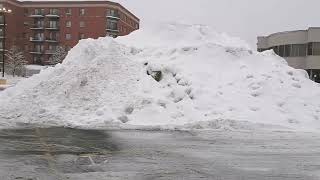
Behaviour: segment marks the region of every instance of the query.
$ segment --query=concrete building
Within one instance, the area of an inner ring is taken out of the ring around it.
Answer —
[[[139,29],[139,19],[124,7],[118,3],[107,1],[81,1],[25,1],[21,2],[16,0],[0,0],[0,7],[4,7],[13,11],[9,14],[5,14],[6,24],[3,21],[3,14],[0,15],[0,50],[4,51],[3,44],[5,40],[6,50],[15,45],[25,52],[25,55],[30,64],[46,65],[58,46],[63,46],[68,50],[77,44],[80,39],[89,38],[96,38],[106,36],[112,36],[114,37],[127,35],[133,31]],[[3,37],[4,28],[6,28],[6,37]],[[0,57],[1,62],[3,57]]]
[[[312,27],[306,30],[291,31],[275,33],[268,36],[262,37],[258,37],[258,44],[257,42],[258,51],[262,52],[266,50],[273,49],[275,53],[282,57],[286,59],[289,65],[295,68],[300,69],[306,69],[311,79],[315,81],[320,83],[320,27]]]

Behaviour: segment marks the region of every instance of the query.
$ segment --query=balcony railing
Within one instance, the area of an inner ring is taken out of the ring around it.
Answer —
[[[57,43],[58,42],[58,38],[48,38],[44,41],[51,43]]]
[[[45,28],[48,30],[59,30],[59,26],[55,25],[56,26],[50,26],[50,25]]]
[[[33,50],[32,51],[31,49],[30,54],[43,54],[43,50],[35,49]]]
[[[108,27],[105,29],[110,32],[118,32],[120,31],[116,28],[112,28]]]
[[[45,15],[46,17],[53,18],[59,18],[60,17],[59,12],[50,12],[49,14]]]
[[[120,15],[117,13],[107,13],[106,16],[107,18],[119,20],[120,19]]]
[[[44,26],[42,25],[35,25],[29,28],[32,30],[40,30],[44,29]]]
[[[28,17],[37,18],[43,18],[45,16],[44,13],[34,13],[32,14]]]
[[[43,42],[44,40],[44,38],[34,37],[30,37],[30,41],[33,42]]]

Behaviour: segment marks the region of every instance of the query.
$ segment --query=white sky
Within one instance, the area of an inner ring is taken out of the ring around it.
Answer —
[[[320,15],[319,11],[320,7],[320,0],[234,0],[116,0],[137,15],[141,20],[141,27],[151,22],[158,22],[169,21],[189,23],[206,24],[214,27],[217,31],[226,32],[231,35],[239,37],[249,42],[255,48],[256,38],[259,35],[267,35],[274,32],[291,30],[304,29],[310,26],[320,26]]]
[[[249,42],[254,48],[256,43],[256,37],[259,35],[267,35],[274,32],[291,30],[304,29],[310,26],[320,26],[320,15],[319,11],[320,7],[320,0],[236,0],[117,0],[120,2],[131,10],[141,18],[142,24],[152,21],[181,21],[191,23],[198,23],[211,25],[213,27],[218,31],[226,32],[234,36],[237,36]]]

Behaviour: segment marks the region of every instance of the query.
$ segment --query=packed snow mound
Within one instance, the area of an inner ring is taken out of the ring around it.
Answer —
[[[0,107],[0,115],[1,123],[9,125],[13,123],[18,124],[31,124],[65,126],[74,126],[87,127],[94,126],[105,121],[112,122],[114,113],[119,109],[124,108],[123,105],[130,105],[135,99],[135,94],[140,76],[141,67],[135,62],[123,55],[123,46],[116,43],[110,38],[101,38],[98,40],[84,40],[77,46],[70,51],[63,64],[41,71],[40,75],[35,75],[28,79],[20,83],[15,87],[7,90],[0,94],[1,104],[8,104]]]
[[[247,45],[238,39],[219,34],[208,27],[199,25],[168,24],[145,29],[119,39],[105,38],[83,40],[74,48],[70,51],[63,64],[42,71],[41,73],[19,83],[15,86],[0,93],[0,102],[6,106],[0,106],[0,122],[3,127],[34,124],[78,127],[85,128],[98,128],[119,127],[123,128],[196,129],[208,128],[213,129],[245,129],[268,128],[285,128],[295,130],[318,130],[320,126],[320,89],[319,85],[309,80],[305,71],[294,69],[288,66],[284,60],[271,52],[258,53],[249,49]]]
[[[199,24],[197,25],[182,24],[176,23],[161,23],[159,24],[150,25],[150,26],[134,32],[129,35],[131,36],[120,37],[116,40],[119,42],[124,42],[128,46],[132,45],[135,47],[142,47],[140,48],[149,47],[147,48],[154,47],[158,48],[171,46],[169,47],[189,46],[193,45],[194,46],[207,43],[212,43],[223,46],[228,47],[248,48],[250,46],[238,38],[230,37],[224,33],[219,33],[215,31],[209,26]]]

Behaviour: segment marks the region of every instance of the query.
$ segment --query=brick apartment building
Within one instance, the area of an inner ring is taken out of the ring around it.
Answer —
[[[0,51],[4,51],[3,42],[5,39],[5,49],[8,49],[15,45],[25,52],[25,56],[30,64],[35,64],[44,65],[48,63],[52,55],[55,51],[56,47],[63,46],[68,50],[77,44],[80,39],[89,38],[95,38],[107,36],[112,36],[114,37],[127,35],[133,31],[139,29],[139,19],[125,8],[118,3],[107,1],[25,1],[21,2],[16,0],[0,0],[0,8],[12,9],[12,13],[5,14],[6,22],[5,26],[3,15],[0,15]],[[4,37],[3,28],[6,28],[6,37]],[[2,55],[0,55],[0,64],[2,61]]]

